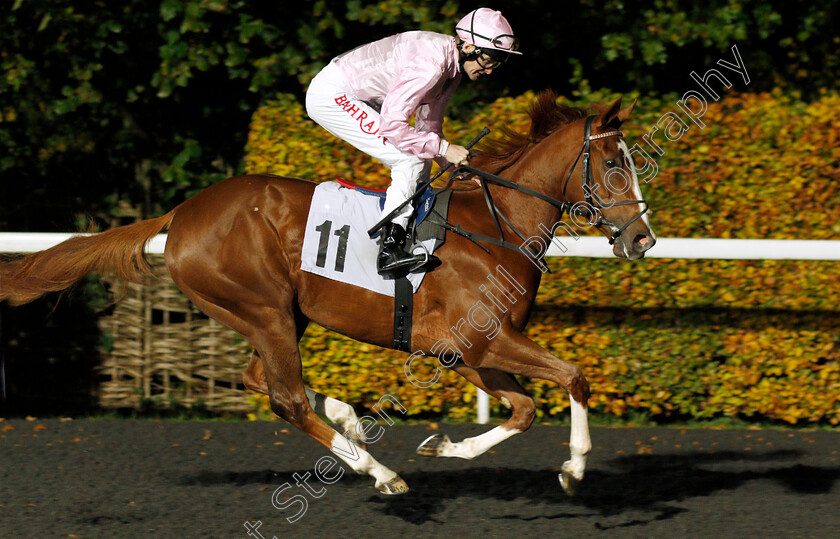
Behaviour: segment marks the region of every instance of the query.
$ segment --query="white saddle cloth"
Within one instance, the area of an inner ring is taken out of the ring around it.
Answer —
[[[394,297],[395,280],[378,275],[376,269],[376,260],[379,250],[379,240],[370,239],[367,232],[382,217],[378,198],[341,186],[335,182],[323,182],[316,187],[309,212],[301,257],[301,269],[327,278],[357,286],[388,296]],[[408,278],[416,292],[425,276],[425,272],[409,273]],[[430,254],[433,250],[435,242],[434,238],[421,242]],[[423,248],[417,245],[413,253],[423,253]]]

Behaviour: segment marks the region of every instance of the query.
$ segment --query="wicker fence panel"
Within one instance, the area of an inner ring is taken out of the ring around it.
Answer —
[[[107,408],[141,408],[148,405],[165,408],[176,406],[199,407],[213,411],[243,412],[253,410],[248,400],[248,393],[242,384],[242,376],[251,354],[251,345],[238,334],[202,314],[177,288],[166,272],[162,255],[150,255],[149,260],[155,270],[155,277],[149,279],[146,285],[130,284],[120,296],[112,314],[100,320],[100,328],[105,337],[102,351],[103,363],[100,369],[100,406]]]

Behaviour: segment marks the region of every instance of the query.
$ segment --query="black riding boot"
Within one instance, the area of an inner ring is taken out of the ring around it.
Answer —
[[[416,255],[409,253],[404,250],[405,245],[406,233],[402,226],[394,223],[388,223],[383,226],[381,249],[377,261],[377,270],[380,275],[386,275],[402,269],[407,269],[426,259],[425,255]]]

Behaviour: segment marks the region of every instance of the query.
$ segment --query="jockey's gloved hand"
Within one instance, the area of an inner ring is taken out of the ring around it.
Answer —
[[[468,160],[470,155],[468,150],[463,146],[454,144],[450,144],[443,157],[449,162],[457,166],[468,163]]]

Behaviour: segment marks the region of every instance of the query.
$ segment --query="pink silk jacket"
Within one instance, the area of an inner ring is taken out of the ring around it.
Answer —
[[[356,97],[380,111],[380,133],[399,149],[428,160],[440,155],[443,118],[446,105],[460,82],[461,76],[455,37],[431,32],[413,31],[395,35],[359,47],[337,57],[336,63],[348,81]],[[415,127],[410,126],[409,119],[415,113]]]

